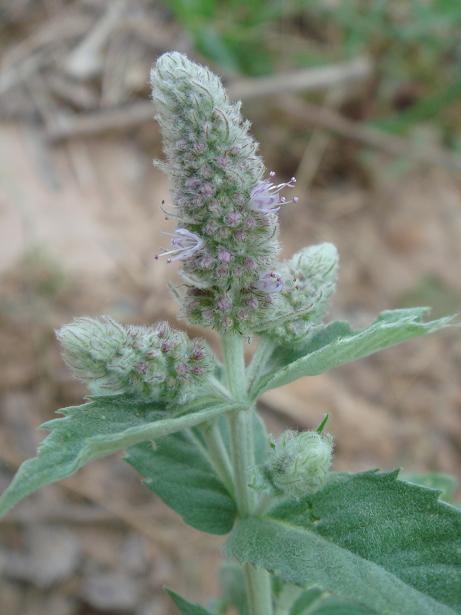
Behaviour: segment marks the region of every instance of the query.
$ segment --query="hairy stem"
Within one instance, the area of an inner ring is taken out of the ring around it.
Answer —
[[[200,429],[205,442],[210,460],[216,471],[219,477],[231,495],[235,497],[233,468],[226,448],[222,438],[217,420],[210,423],[205,423]]]
[[[245,517],[252,513],[253,495],[249,486],[250,481],[249,470],[254,464],[252,439],[253,437],[251,415],[249,408],[229,416],[229,431],[232,463],[234,467],[235,493],[240,516]],[[247,399],[245,366],[243,350],[243,338],[238,335],[227,335],[222,338],[225,358],[227,381],[228,387],[234,398],[244,403]]]
[[[257,499],[254,492],[249,485],[251,480],[250,473],[255,464],[254,451],[253,420],[251,405],[247,395],[247,380],[245,370],[243,338],[238,335],[224,335],[223,344],[228,388],[234,399],[249,407],[236,413],[228,414],[231,455],[234,472],[235,496],[240,517],[246,517],[254,513],[257,506]],[[267,571],[245,564],[243,568],[250,615],[272,615],[272,596],[270,575]]]
[[[262,374],[267,362],[271,355],[274,349],[274,343],[269,338],[261,338],[259,341],[251,362],[247,370],[247,376],[248,390],[250,391],[254,384]]]
[[[244,577],[249,609],[251,615],[272,615],[273,611],[272,602],[272,593],[270,576],[268,572],[261,568],[257,568],[246,562],[243,566]]]

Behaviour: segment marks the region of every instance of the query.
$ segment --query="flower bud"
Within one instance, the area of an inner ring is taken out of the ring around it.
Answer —
[[[153,327],[129,326],[122,325],[107,317],[97,319],[81,318],[61,328],[56,334],[62,346],[64,359],[76,377],[86,383],[93,394],[102,395],[111,395],[126,394],[149,399],[170,402],[183,401],[189,393],[193,384],[200,381],[201,377],[211,370],[210,353],[204,342],[200,340],[191,340],[183,333],[170,328],[164,321]]]
[[[266,478],[276,490],[290,497],[299,498],[317,491],[325,484],[330,468],[332,459],[333,441],[331,435],[323,435],[315,431],[308,431],[299,433],[291,431],[286,431],[275,441],[264,471]]]
[[[302,341],[313,326],[317,325],[324,317],[335,289],[339,262],[336,247],[330,243],[321,243],[304,249],[295,254],[290,261],[283,263],[278,269],[282,282],[283,288],[274,298],[272,318],[266,322],[256,331],[272,338],[280,344],[292,344]]]
[[[288,202],[280,193],[284,188],[293,188],[295,180],[277,184],[263,180],[264,165],[257,153],[257,144],[248,133],[249,123],[241,118],[239,103],[231,103],[218,77],[204,67],[192,62],[184,55],[175,52],[164,54],[158,59],[151,72],[152,95],[163,138],[166,161],[161,166],[169,175],[178,228],[172,235],[171,246],[158,255],[182,262],[182,274],[186,284],[181,302],[184,313],[190,322],[223,330],[250,331],[253,323],[267,316],[272,307],[271,295],[279,292],[280,286],[264,284],[273,270],[278,249],[277,234],[277,213],[281,205]],[[249,301],[253,297],[258,308],[252,308]],[[225,298],[225,309],[220,306]],[[242,309],[247,317],[242,320]]]

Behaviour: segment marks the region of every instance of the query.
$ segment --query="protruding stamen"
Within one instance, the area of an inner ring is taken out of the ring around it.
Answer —
[[[294,188],[296,184],[296,178],[292,177],[289,182],[283,182],[278,184],[274,184],[270,181],[264,180],[258,183],[251,193],[250,206],[251,209],[265,214],[274,214],[278,212],[281,206],[292,202],[295,203],[299,201],[298,197],[294,197],[288,201],[285,196],[279,194],[284,188]],[[268,176],[272,177],[275,175],[275,171],[271,171]]]
[[[186,260],[191,257],[197,252],[203,248],[204,242],[199,236],[187,230],[188,229],[179,228],[173,233],[164,232],[163,234],[169,235],[172,237],[171,242],[173,249],[164,251],[154,257],[158,260],[159,256],[168,256],[167,262],[170,262],[180,260]]]

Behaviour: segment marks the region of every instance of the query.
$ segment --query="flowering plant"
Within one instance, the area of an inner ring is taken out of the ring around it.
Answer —
[[[323,420],[316,430],[299,433],[287,430],[277,440],[269,436],[255,408],[259,397],[268,390],[369,355],[397,343],[450,326],[451,318],[424,322],[426,307],[382,312],[372,324],[358,331],[343,321],[323,323],[336,282],[339,255],[333,245],[326,243],[303,249],[286,262],[278,262],[278,211],[290,201],[284,193],[295,187],[295,179],[275,183],[273,171],[267,175],[238,104],[230,103],[218,77],[178,53],[167,53],[158,59],[152,71],[153,99],[164,142],[166,161],[159,164],[170,177],[176,229],[171,235],[171,245],[155,257],[181,262],[182,286],[175,292],[184,320],[218,331],[222,344],[222,363],[203,340],[194,339],[162,322],[146,327],[120,325],[110,318],[81,318],[57,331],[66,362],[76,377],[88,385],[88,402],[58,411],[64,416],[43,425],[50,433],[40,446],[37,457],[24,463],[0,499],[1,515],[41,486],[67,477],[92,460],[121,450],[151,490],[193,527],[212,534],[229,534],[225,549],[226,560],[221,573],[222,595],[206,609],[168,591],[182,615],[226,614],[231,609],[243,615],[447,615],[461,612],[461,511],[439,497],[449,478],[438,475],[400,478],[398,472],[339,473],[331,470],[333,443]],[[248,366],[244,356],[244,341],[248,336],[258,341]]]

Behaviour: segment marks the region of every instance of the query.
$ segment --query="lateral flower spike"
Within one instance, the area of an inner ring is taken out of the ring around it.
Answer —
[[[308,431],[299,433],[292,431],[286,431],[273,443],[268,461],[264,468],[264,474],[266,478],[276,491],[297,499],[317,491],[322,488],[326,481],[329,473],[332,460],[333,440],[330,434],[323,435],[315,431]]]
[[[76,377],[86,383],[91,393],[95,395],[114,395],[125,394],[169,402],[184,403],[196,384],[212,369],[211,354],[204,341],[198,339],[190,340],[185,333],[173,329],[165,322],[158,323],[155,327],[129,326],[122,325],[108,317],[95,318],[80,318],[57,331],[57,336],[62,346],[64,360]]]
[[[336,247],[330,243],[323,243],[302,249],[289,260],[278,267],[282,289],[275,298],[273,304],[272,318],[263,322],[258,332],[272,338],[278,343],[284,345],[296,344],[302,341],[314,326],[318,324],[325,316],[329,306],[331,298],[335,291],[339,264],[339,259]]]
[[[172,261],[181,261],[185,290],[179,297],[185,317],[192,323],[216,328],[220,331],[251,332],[260,318],[268,317],[272,311],[273,301],[283,286],[278,272],[274,271],[278,249],[278,211],[282,205],[297,201],[295,196],[289,202],[281,191],[295,187],[295,180],[273,183],[274,171],[269,174],[270,180],[264,179],[264,165],[257,153],[257,144],[248,133],[250,124],[241,118],[240,103],[230,102],[219,78],[204,67],[192,62],[185,55],[176,52],[164,54],[158,59],[151,72],[152,96],[162,134],[166,161],[158,164],[169,175],[174,212],[170,215],[176,219],[177,229],[171,236],[171,245],[158,254]]]

